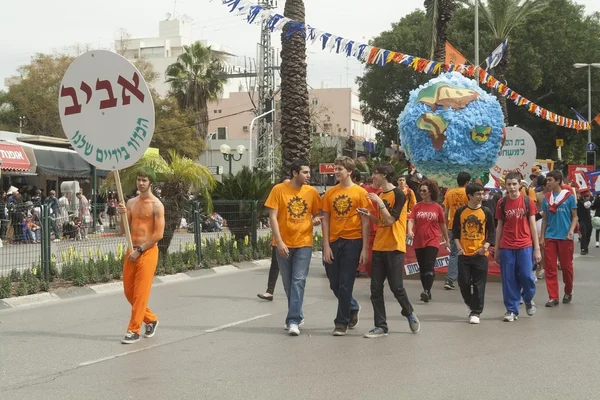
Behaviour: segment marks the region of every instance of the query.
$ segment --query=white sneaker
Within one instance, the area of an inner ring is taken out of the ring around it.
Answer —
[[[290,336],[299,336],[300,333],[298,325],[294,324],[290,324],[288,333],[289,333]]]
[[[284,328],[287,332],[289,330],[289,326],[290,325],[286,324],[285,323]],[[299,324],[298,326],[302,326],[304,323],[304,319],[302,319]]]
[[[597,241],[595,246],[596,248],[600,248],[600,242]]]
[[[507,311],[504,316],[503,319],[504,322],[513,322],[518,319],[518,316],[512,312]]]
[[[480,322],[480,317],[476,315],[472,315],[469,320],[469,323],[472,324],[479,324]]]

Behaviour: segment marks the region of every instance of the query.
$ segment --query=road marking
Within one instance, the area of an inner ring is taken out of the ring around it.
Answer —
[[[169,342],[156,344],[133,350],[102,358],[94,360],[83,362],[78,365],[79,367],[83,367],[103,362],[148,350],[159,347],[198,337],[209,333],[213,333],[235,326],[243,324],[249,322],[267,317],[273,314],[263,314],[254,317],[242,320],[219,326],[214,328],[201,331],[199,334],[192,336]]]

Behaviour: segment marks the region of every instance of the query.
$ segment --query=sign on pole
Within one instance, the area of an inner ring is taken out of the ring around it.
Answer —
[[[128,60],[116,53],[104,50],[94,50],[85,53],[75,59],[68,68],[62,80],[59,92],[59,111],[61,123],[66,136],[80,156],[98,169],[113,170],[120,202],[124,202],[118,170],[132,166],[143,156],[151,141],[155,126],[155,115],[153,101],[148,87],[140,72]],[[129,227],[125,224],[129,248],[132,251]]]
[[[528,176],[531,169],[535,164],[537,148],[535,142],[529,133],[518,127],[506,127],[506,138],[502,147],[495,165],[490,170],[490,174],[497,180],[504,176],[509,172],[521,172],[524,176]]]
[[[331,174],[335,173],[335,164],[333,163],[321,163],[319,166],[319,170],[320,174]]]
[[[587,151],[594,151],[596,150],[596,146],[595,143],[591,142],[590,142],[588,143],[587,143],[586,147]]]
[[[564,145],[564,139],[556,139],[556,147],[563,147]]]

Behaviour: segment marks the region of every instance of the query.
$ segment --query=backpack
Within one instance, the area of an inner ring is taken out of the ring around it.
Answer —
[[[530,212],[530,197],[526,195],[523,195],[525,204],[525,214],[528,219]],[[505,205],[507,196],[504,196],[500,201],[500,207],[501,215],[503,216],[502,220],[504,221],[505,217]]]

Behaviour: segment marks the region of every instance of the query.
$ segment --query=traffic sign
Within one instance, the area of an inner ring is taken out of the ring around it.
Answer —
[[[556,147],[563,147],[564,145],[564,139],[556,139]]]
[[[319,170],[320,174],[333,174],[335,171],[335,164],[333,163],[321,163],[319,166]]]
[[[596,150],[596,146],[595,143],[591,142],[590,142],[588,143],[587,143],[586,147],[587,151],[594,151]]]

